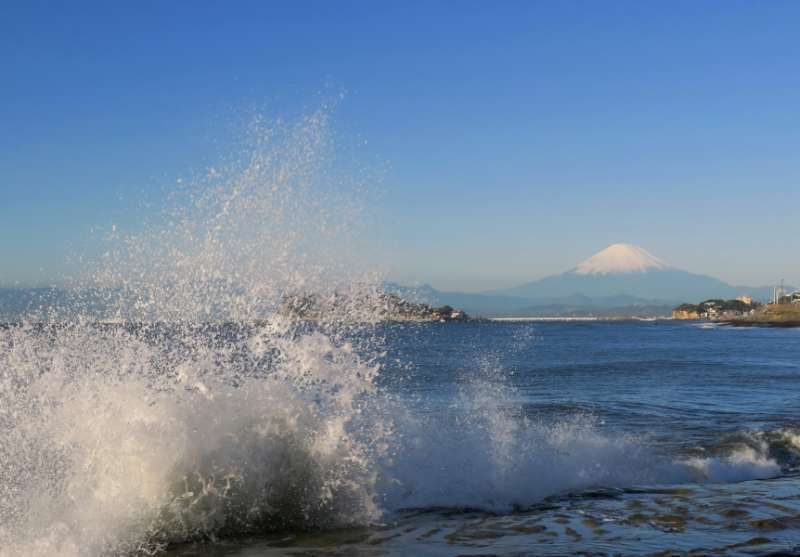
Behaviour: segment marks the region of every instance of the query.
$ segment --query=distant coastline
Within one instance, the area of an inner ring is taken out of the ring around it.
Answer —
[[[497,322],[602,322],[635,321],[650,322],[659,321],[670,321],[673,319],[667,316],[659,317],[623,316],[519,316],[517,317],[509,316],[503,317],[493,317],[488,319],[488,321]]]
[[[728,320],[724,322],[734,326],[760,326],[783,327],[800,327],[800,302],[786,303],[767,304],[752,314]]]
[[[723,300],[717,299],[707,300],[698,304],[682,304],[673,310],[673,318],[678,320],[699,321],[707,321],[736,326],[757,326],[800,327],[800,291],[777,297],[770,303],[762,304],[747,296],[740,297],[734,300]]]

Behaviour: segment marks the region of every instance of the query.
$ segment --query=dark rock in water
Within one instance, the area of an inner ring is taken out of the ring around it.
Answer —
[[[465,312],[448,305],[433,307],[429,304],[411,302],[392,292],[379,291],[356,296],[335,292],[327,294],[300,294],[286,296],[279,310],[282,314],[302,319],[325,320],[340,315],[354,316],[363,315],[370,320],[391,321],[462,322],[475,320]]]

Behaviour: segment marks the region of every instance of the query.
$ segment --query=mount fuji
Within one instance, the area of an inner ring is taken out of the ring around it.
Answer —
[[[671,266],[642,248],[635,245],[620,243],[609,246],[566,272],[521,285],[513,288],[492,292],[491,294],[534,299],[563,297],[580,295],[592,298],[622,296],[629,296],[645,300],[682,301],[734,297],[743,293],[746,289],[734,287],[716,278],[691,273]]]
[[[393,290],[407,296],[416,296],[435,304],[448,304],[466,311],[487,316],[498,315],[532,316],[545,315],[603,315],[608,316],[667,315],[676,304],[716,298],[733,298],[740,295],[750,295],[757,299],[766,300],[771,294],[771,287],[747,287],[733,286],[713,277],[691,273],[672,266],[641,247],[632,244],[620,243],[609,246],[561,274],[550,276],[511,288],[480,293],[446,292],[438,291],[427,285],[414,289],[391,285]]]

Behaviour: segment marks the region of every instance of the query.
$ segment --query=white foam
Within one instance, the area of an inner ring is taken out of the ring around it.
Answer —
[[[743,447],[724,457],[708,458],[693,458],[685,461],[691,472],[696,475],[694,479],[717,482],[734,482],[755,479],[765,479],[781,475],[781,466],[772,458],[763,453],[749,447]]]

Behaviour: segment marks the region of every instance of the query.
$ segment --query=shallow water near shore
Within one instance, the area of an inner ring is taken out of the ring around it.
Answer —
[[[800,490],[794,477],[732,485],[663,487],[656,489],[599,490],[561,498],[551,498],[529,510],[500,515],[473,510],[447,510],[407,511],[385,526],[314,533],[285,533],[268,537],[221,541],[174,548],[168,555],[187,557],[192,556],[355,555],[583,555],[721,555],[800,554]]]

